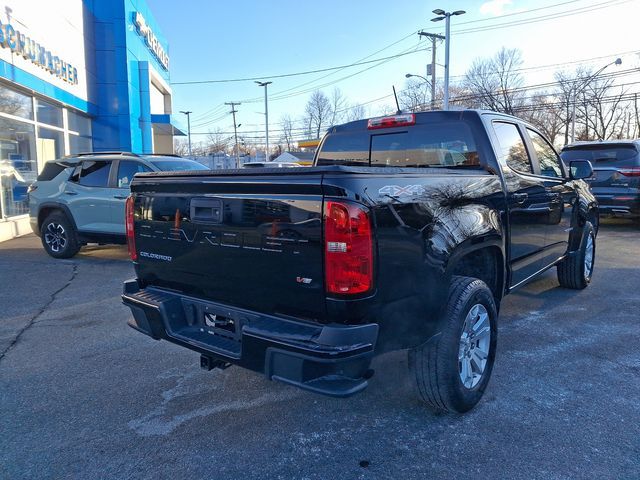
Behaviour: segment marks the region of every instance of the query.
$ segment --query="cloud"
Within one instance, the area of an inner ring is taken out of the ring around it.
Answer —
[[[512,4],[512,0],[491,0],[482,4],[480,8],[480,13],[484,15],[496,16],[504,14],[505,7]]]

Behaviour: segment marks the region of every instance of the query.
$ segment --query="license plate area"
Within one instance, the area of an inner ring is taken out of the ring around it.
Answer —
[[[216,313],[204,311],[203,313],[202,322],[205,329],[209,334],[221,336],[235,341],[240,342],[242,329],[241,320],[238,318],[233,318]]]

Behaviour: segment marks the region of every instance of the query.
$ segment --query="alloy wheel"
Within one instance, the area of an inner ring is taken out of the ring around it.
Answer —
[[[593,267],[594,253],[594,246],[593,235],[589,234],[587,238],[587,242],[585,247],[584,266],[584,275],[586,280],[589,280],[592,274]]]
[[[468,389],[472,389],[479,383],[486,368],[490,345],[491,331],[489,314],[483,304],[476,304],[469,311],[465,319],[461,336],[460,335],[458,362],[460,378],[464,386]]]
[[[47,225],[45,232],[45,241],[48,246],[52,252],[58,253],[64,250],[67,244],[67,234],[63,226],[58,223],[52,222]]]

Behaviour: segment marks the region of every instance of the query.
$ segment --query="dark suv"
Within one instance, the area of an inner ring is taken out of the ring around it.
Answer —
[[[560,155],[567,165],[571,160],[588,160],[592,163],[594,171],[594,178],[589,180],[592,190],[598,201],[601,214],[640,219],[640,140],[616,140],[612,141],[578,142],[565,146]]]
[[[138,155],[127,152],[101,152],[75,155],[47,162],[35,182],[29,187],[28,194],[31,228],[41,239],[46,252],[55,258],[69,258],[76,254],[82,245],[89,243],[110,244],[125,244],[125,201],[130,192],[129,185],[136,173],[163,171],[208,170],[205,166],[192,160],[170,155]]]

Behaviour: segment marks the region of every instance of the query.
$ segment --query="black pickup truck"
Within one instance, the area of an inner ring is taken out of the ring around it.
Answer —
[[[420,397],[434,409],[464,412],[473,407],[482,396],[491,375],[496,348],[498,310],[503,296],[555,265],[561,286],[578,289],[586,287],[592,277],[598,221],[597,202],[582,179],[592,175],[590,162],[577,160],[565,166],[549,142],[532,126],[514,117],[484,111],[468,110],[402,114],[353,122],[330,128],[321,143],[311,168],[136,174],[127,203],[127,239],[138,278],[125,282],[123,301],[134,313],[129,325],[155,339],[164,339],[200,353],[203,369],[222,368],[234,364],[262,373],[267,377],[322,394],[348,396],[366,388],[372,356],[394,350],[409,349],[409,365]]]

